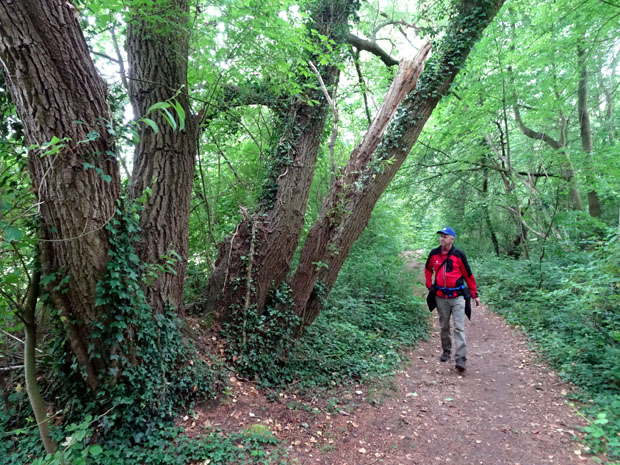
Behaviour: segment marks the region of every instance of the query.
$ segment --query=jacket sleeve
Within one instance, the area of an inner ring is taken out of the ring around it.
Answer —
[[[431,261],[430,259],[431,255],[429,255],[426,262],[424,270],[425,279],[427,290],[428,288],[429,290],[432,285],[433,270]]]
[[[461,258],[461,262],[460,265],[462,274],[465,280],[473,298],[478,298],[477,284],[474,277],[467,260],[466,256],[463,254]]]

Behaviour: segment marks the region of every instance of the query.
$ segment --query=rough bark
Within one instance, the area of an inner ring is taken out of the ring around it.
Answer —
[[[355,196],[359,189],[356,185],[363,181],[374,154],[392,118],[405,97],[415,88],[431,48],[427,43],[413,60],[403,60],[379,111],[361,142],[352,153],[343,173],[331,187],[322,209],[320,218],[310,231],[301,255],[299,266],[289,282],[293,292],[293,298],[296,309],[302,309],[315,286],[317,278],[323,265],[328,244],[331,242],[333,229],[337,230],[354,212],[357,218],[360,214],[367,219],[360,224],[361,229],[357,235],[364,229],[370,216],[370,212],[366,216],[365,212],[349,209],[343,199]],[[348,248],[348,239],[341,244],[333,243],[335,256],[341,255],[341,247]],[[305,321],[304,313],[300,314]],[[373,202],[369,210],[375,206]],[[352,238],[355,233],[347,236]],[[369,178],[365,182],[372,182]]]
[[[100,310],[95,305],[96,282],[106,268],[108,241],[105,226],[114,214],[120,190],[119,166],[114,155],[114,142],[106,132],[105,123],[111,119],[106,97],[106,86],[95,70],[77,20],[77,11],[69,1],[51,0],[24,0],[20,1],[5,1],[0,4],[0,54],[8,86],[24,128],[27,142],[38,147],[29,152],[29,169],[42,223],[42,258],[44,274],[56,277],[50,288],[51,295],[62,314],[70,347],[85,370],[88,384],[93,390],[98,386],[97,373],[105,365],[101,359],[91,359],[88,345],[97,341],[88,340],[92,321],[97,319]],[[43,145],[56,137],[62,139],[55,153],[46,150]]]
[[[310,231],[302,250],[298,269],[291,279],[296,311],[302,318],[304,326],[311,323],[319,313],[322,301],[330,290],[353,244],[367,224],[375,204],[404,161],[420,134],[424,125],[440,100],[448,92],[452,82],[464,63],[467,56],[485,28],[503,4],[503,0],[464,1],[442,41],[435,51],[436,56],[428,63],[416,89],[407,96],[380,145],[366,164],[353,163],[357,176],[343,185],[344,195],[339,197],[330,195],[322,214]],[[335,222],[334,212],[343,212]]]
[[[147,116],[147,109],[156,103],[173,100],[181,106],[185,115],[184,130],[180,128],[181,118],[175,109],[168,109],[178,127],[174,127],[166,120],[164,111],[154,110],[148,115],[158,126],[157,132],[145,124],[140,132],[140,140],[136,147],[129,195],[140,198],[147,188],[151,191],[145,202],[140,218],[141,238],[137,246],[138,255],[146,264],[153,265],[158,277],[145,289],[147,300],[155,312],[162,312],[167,304],[182,312],[183,302],[183,285],[188,256],[189,215],[198,139],[198,118],[192,116],[188,94],[187,74],[189,43],[189,2],[185,0],[166,0],[147,7],[142,6],[132,15],[127,32],[127,48],[129,64],[129,94],[136,118]],[[170,271],[166,262],[171,259],[175,262]],[[175,258],[173,252],[181,258]]]
[[[600,201],[597,192],[592,186],[594,182],[594,158],[593,151],[592,134],[588,109],[588,75],[585,50],[578,46],[578,63],[581,70],[578,86],[578,110],[582,148],[586,155],[586,178],[589,186],[588,195],[588,200],[589,214],[594,217],[600,217],[601,213]]]
[[[258,211],[250,215],[245,212],[244,217],[233,234],[221,244],[215,269],[211,276],[207,289],[208,311],[216,311],[220,320],[229,321],[239,315],[239,311],[252,305],[261,311],[266,303],[270,290],[279,287],[288,274],[303,226],[305,213],[319,147],[329,108],[328,103],[315,76],[311,75],[302,85],[311,88],[306,94],[295,98],[286,109],[281,109],[280,138],[273,151],[272,173],[266,185]],[[343,41],[336,36],[346,30],[348,18],[357,2],[346,0],[335,2],[320,2],[312,13],[312,22],[309,27],[330,38]],[[339,71],[337,67],[329,64],[318,68],[327,89],[331,89],[338,79]]]

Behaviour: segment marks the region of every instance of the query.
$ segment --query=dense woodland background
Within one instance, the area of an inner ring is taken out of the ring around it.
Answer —
[[[171,421],[198,402],[221,394],[229,369],[262,385],[316,390],[389,376],[401,361],[401,350],[426,334],[428,313],[411,290],[418,278],[404,270],[402,252],[436,247],[436,230],[449,223],[457,232],[457,246],[468,253],[485,303],[527,332],[559,373],[581,388],[574,401],[589,422],[585,439],[594,452],[607,454],[611,463],[620,459],[620,38],[620,5],[614,0],[546,0],[535,5],[522,0],[359,1],[147,0],[65,1],[0,1],[0,112],[0,313],[1,463],[184,463],[202,457],[214,463],[276,463],[273,440],[258,433],[229,438],[210,431],[206,441],[184,439]],[[223,344],[205,345],[200,334]]]

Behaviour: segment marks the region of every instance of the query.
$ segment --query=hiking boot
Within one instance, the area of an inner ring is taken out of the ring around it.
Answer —
[[[444,350],[443,354],[441,355],[440,360],[442,362],[446,362],[450,357],[450,351],[448,351]]]
[[[455,366],[456,370],[460,373],[462,373],[466,370],[465,363],[462,361],[457,361]]]

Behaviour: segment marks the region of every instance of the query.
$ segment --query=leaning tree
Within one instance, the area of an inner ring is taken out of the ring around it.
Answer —
[[[447,27],[424,68],[430,49],[425,45],[414,58],[402,61],[382,106],[358,147],[351,153],[347,166],[335,173],[319,217],[300,246],[306,207],[334,88],[340,76],[340,63],[347,55],[346,43],[378,53],[387,65],[395,64],[375,46],[352,35],[349,29],[360,3],[352,0],[308,2],[305,33],[315,46],[299,50],[296,95],[287,95],[281,88],[278,97],[270,100],[278,135],[271,151],[270,173],[256,210],[247,213],[231,235],[221,243],[217,262],[206,289],[208,306],[224,321],[238,321],[250,309],[261,314],[268,304],[273,291],[286,285],[294,311],[300,318],[299,331],[317,316],[322,299],[330,290],[352,245],[366,225],[375,203],[405,159],[438,102],[445,95],[478,38],[500,8],[504,0],[465,0],[456,6]],[[122,255],[116,240],[107,226],[122,219],[120,175],[105,84],[96,72],[80,27],[78,10],[68,1],[25,0],[0,4],[0,56],[7,82],[30,145],[30,173],[41,220],[42,266],[51,295],[60,313],[67,340],[88,386],[95,392],[102,382],[118,381],[117,354],[101,330],[102,322],[118,329],[124,316],[109,295],[120,296],[127,282],[136,282],[135,270],[130,269],[118,280],[111,262]],[[129,254],[134,246],[141,262],[161,273],[142,287],[143,298],[157,314],[181,307],[183,278],[187,256],[189,202],[200,129],[213,115],[191,114],[187,74],[190,37],[190,3],[186,0],[169,0],[145,5],[141,2],[128,4],[127,50],[129,61],[129,95],[137,119],[142,121],[129,188],[129,199],[141,199],[139,230],[132,225],[133,246],[121,250]],[[123,329],[129,363],[140,363],[132,350],[138,329],[132,323]],[[222,91],[222,101],[210,110],[244,102]],[[158,266],[163,258],[175,257],[170,270]],[[295,251],[300,250],[299,265],[292,267]],[[169,111],[172,107],[178,119],[174,125]],[[315,73],[307,70],[316,63]]]
[[[240,332],[245,331],[248,310],[262,315],[270,304],[270,294],[284,285],[294,312],[299,318],[298,332],[313,321],[319,313],[322,300],[329,292],[353,244],[367,224],[375,204],[407,156],[436,105],[449,90],[451,84],[477,40],[503,4],[503,0],[463,1],[458,7],[444,35],[434,47],[433,55],[422,72],[429,50],[425,45],[412,60],[403,60],[381,107],[362,141],[351,154],[346,167],[334,176],[320,215],[302,244],[298,266],[293,269],[292,265],[295,252],[299,246],[311,179],[314,172],[319,140],[330,104],[330,94],[339,74],[338,70],[328,66],[318,69],[324,85],[312,87],[290,105],[278,110],[283,133],[274,149],[275,157],[272,179],[268,184],[256,211],[245,216],[231,235],[222,242],[215,268],[207,289],[207,307]],[[310,26],[340,45],[349,42],[379,54],[385,63],[393,64],[376,45],[362,40],[352,40],[347,19],[352,10],[352,2],[319,2]]]

